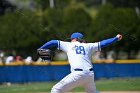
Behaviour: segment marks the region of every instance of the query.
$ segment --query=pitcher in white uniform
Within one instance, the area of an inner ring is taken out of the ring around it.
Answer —
[[[122,39],[122,35],[118,34],[116,37],[105,40],[99,42],[93,43],[85,43],[83,39],[83,34],[76,32],[71,35],[71,42],[67,42],[58,40],[52,40],[46,43],[38,49],[48,49],[52,47],[55,47],[67,53],[69,64],[70,62],[71,71],[72,72],[55,85],[53,87],[51,91],[51,93],[64,93],[69,91],[78,86],[83,86],[86,92],[89,93],[96,93],[96,89],[94,79],[94,74],[91,57],[93,51],[101,51],[101,48],[105,47],[113,43]]]

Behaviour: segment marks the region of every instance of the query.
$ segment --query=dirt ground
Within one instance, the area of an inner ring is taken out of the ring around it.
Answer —
[[[140,91],[114,91],[116,92],[112,91],[103,91],[98,93],[140,93]],[[70,93],[86,93],[84,92],[67,92]]]
[[[116,92],[112,91],[113,92],[109,91],[107,92],[98,92],[101,93],[140,93],[140,91],[114,91]]]
[[[101,91],[101,92],[97,92],[97,93],[140,93],[140,91]],[[67,92],[67,93],[86,93],[86,92]],[[38,93],[46,93],[46,92],[38,92]],[[48,92],[47,93],[48,93]]]

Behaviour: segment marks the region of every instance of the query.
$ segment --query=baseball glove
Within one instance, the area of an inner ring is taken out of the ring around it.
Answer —
[[[52,51],[53,50],[47,49],[38,49],[37,52],[39,57],[44,61],[51,61],[52,59],[52,54],[53,56]]]

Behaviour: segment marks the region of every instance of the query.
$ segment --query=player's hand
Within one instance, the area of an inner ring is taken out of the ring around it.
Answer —
[[[119,34],[116,36],[118,39],[119,42],[122,38],[122,35]]]

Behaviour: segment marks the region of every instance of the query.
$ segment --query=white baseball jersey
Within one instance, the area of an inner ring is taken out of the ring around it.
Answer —
[[[99,51],[101,50],[100,46],[100,42],[94,43],[86,43],[74,42],[70,42],[58,41],[59,43],[58,48],[63,51],[67,53],[68,59],[71,67],[71,71],[73,71],[73,70],[78,68],[81,69],[85,70],[88,69],[92,68],[91,56],[92,56],[93,51]]]

